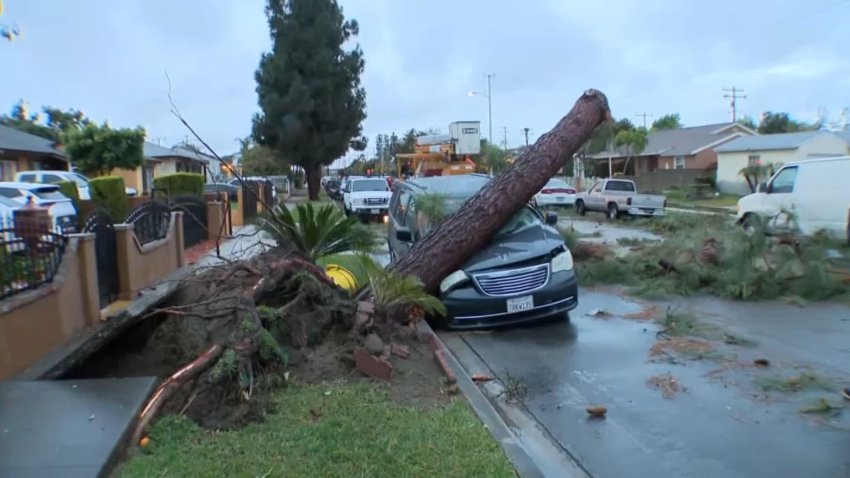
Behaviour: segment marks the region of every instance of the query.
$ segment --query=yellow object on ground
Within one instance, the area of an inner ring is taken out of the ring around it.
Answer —
[[[357,282],[353,273],[343,267],[333,264],[329,264],[324,268],[328,276],[335,284],[344,289],[349,290],[355,290],[357,287]]]

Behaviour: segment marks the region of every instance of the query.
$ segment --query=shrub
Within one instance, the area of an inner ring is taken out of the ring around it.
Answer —
[[[128,211],[128,203],[123,178],[115,176],[105,176],[92,179],[89,184],[91,199],[95,206],[105,208],[116,222],[122,221],[126,218]]]
[[[154,188],[171,197],[186,194],[202,196],[204,189],[204,176],[196,173],[175,173],[158,177],[154,179]]]
[[[79,204],[80,200],[79,195],[79,191],[77,185],[74,181],[60,181],[56,183],[59,187],[62,194],[71,199],[74,205],[75,209],[79,212]]]

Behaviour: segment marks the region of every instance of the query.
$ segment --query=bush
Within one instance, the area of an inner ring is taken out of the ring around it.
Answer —
[[[115,222],[121,222],[127,217],[128,211],[128,203],[123,178],[115,176],[105,176],[92,179],[89,184],[91,199],[95,206],[105,208],[110,214]]]
[[[170,197],[186,194],[203,196],[204,186],[204,176],[196,173],[175,173],[158,177],[154,179],[154,188]]]
[[[55,184],[60,187],[60,192],[67,197],[71,199],[74,205],[75,209],[79,212],[79,201],[80,203],[79,191],[77,185],[74,181],[60,181]]]

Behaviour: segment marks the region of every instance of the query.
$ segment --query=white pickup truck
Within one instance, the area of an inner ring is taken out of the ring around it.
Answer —
[[[641,216],[649,217],[665,215],[666,197],[659,195],[636,194],[636,185],[632,180],[616,179],[604,179],[596,182],[588,191],[577,194],[575,202],[576,211],[583,216],[589,211],[605,212],[610,220],[617,219],[620,215]]]

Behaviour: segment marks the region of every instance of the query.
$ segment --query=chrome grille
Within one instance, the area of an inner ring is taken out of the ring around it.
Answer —
[[[524,268],[476,274],[472,276],[480,289],[486,294],[492,296],[509,296],[531,292],[544,286],[548,281],[550,269],[548,264],[542,264]]]
[[[365,200],[365,204],[372,205],[380,205],[388,203],[386,198],[368,198]]]

